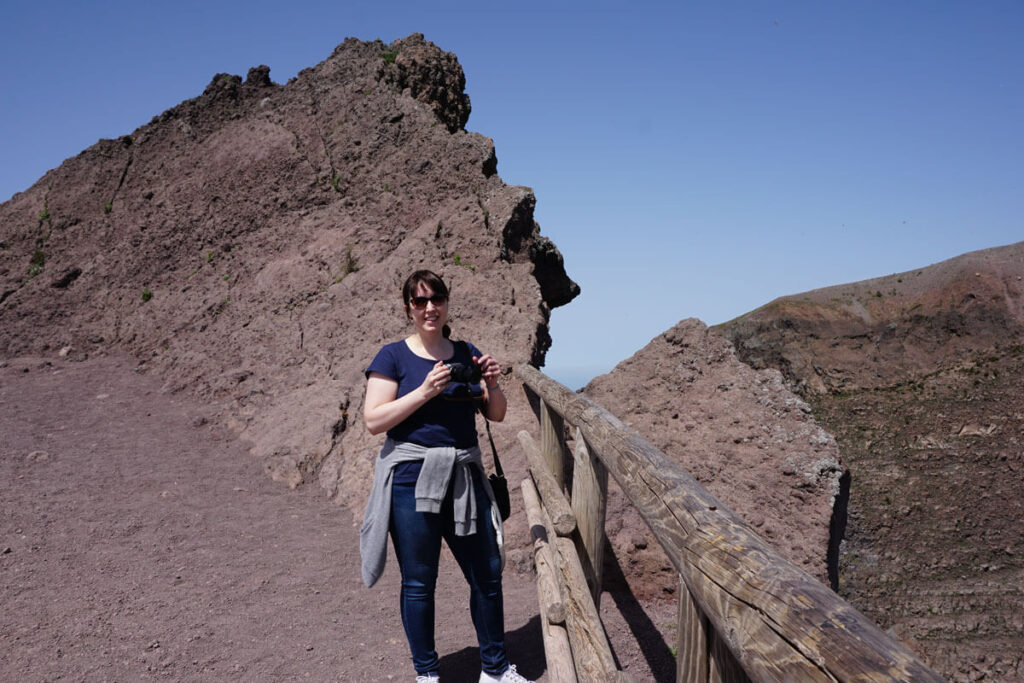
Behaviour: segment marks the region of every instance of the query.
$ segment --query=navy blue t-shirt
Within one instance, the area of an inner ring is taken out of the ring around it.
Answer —
[[[478,445],[475,416],[478,403],[474,400],[453,400],[455,392],[466,389],[466,385],[450,383],[440,395],[434,397],[399,424],[388,430],[387,435],[394,440],[414,443],[426,447],[450,446],[466,449]],[[364,373],[369,377],[371,372],[377,372],[398,382],[397,398],[409,393],[420,386],[437,361],[416,355],[403,340],[384,345]],[[481,357],[482,353],[472,343],[454,343],[454,354],[444,362],[456,361],[469,365],[473,364],[472,356]],[[393,483],[414,483],[421,467],[420,461],[400,464],[394,474]],[[472,385],[473,394],[481,394],[480,385]]]

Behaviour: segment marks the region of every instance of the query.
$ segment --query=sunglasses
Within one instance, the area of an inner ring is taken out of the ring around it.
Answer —
[[[414,296],[410,297],[409,302],[412,307],[418,309],[424,308],[428,302],[432,303],[436,306],[440,306],[446,303],[448,299],[446,296],[439,294],[434,294],[429,297],[421,296]]]

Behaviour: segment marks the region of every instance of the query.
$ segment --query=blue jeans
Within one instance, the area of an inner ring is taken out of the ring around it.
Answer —
[[[474,469],[474,483],[477,505],[477,533],[467,536],[455,536],[451,486],[444,500],[440,513],[425,513],[415,511],[415,484],[393,484],[390,531],[402,576],[400,603],[403,625],[408,639],[416,672],[421,675],[440,672],[434,637],[434,597],[442,537],[448,544],[470,587],[470,609],[479,644],[482,670],[493,675],[499,675],[509,668],[504,647],[503,599],[501,577],[501,559],[490,514],[490,501]]]

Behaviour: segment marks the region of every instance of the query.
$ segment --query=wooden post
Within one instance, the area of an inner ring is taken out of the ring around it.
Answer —
[[[676,661],[676,683],[709,683],[709,655],[708,646],[707,621],[700,612],[682,577],[679,576],[679,594],[678,639]]]
[[[715,683],[752,683],[740,664],[733,655],[723,639],[717,634],[712,631],[709,635],[711,644],[708,661],[711,681]]]
[[[571,503],[579,532],[580,548],[580,558],[595,605],[599,607],[602,588],[606,506],[607,502],[607,471],[599,459],[593,456],[580,430],[577,428],[575,437],[574,468]]]
[[[546,462],[552,475],[560,488],[564,488],[565,477],[564,472],[564,443],[563,420],[561,415],[551,409],[547,402],[542,399],[540,403],[540,451],[543,458]]]

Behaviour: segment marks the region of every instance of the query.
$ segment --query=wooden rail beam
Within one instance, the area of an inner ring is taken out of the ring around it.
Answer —
[[[715,631],[753,681],[805,680],[824,681],[943,681],[941,677],[836,594],[782,556],[663,453],[635,433],[607,411],[525,364],[514,369],[519,379],[566,422],[576,426],[648,524]]]
[[[559,570],[566,612],[565,625],[571,647],[576,675],[588,682],[616,682],[624,680],[616,665],[598,612],[590,596],[588,587],[572,539],[556,536],[552,533],[551,522],[543,506],[531,506],[527,508],[528,512],[533,509],[540,519],[528,520],[531,526],[539,525],[545,527],[553,544],[555,562]],[[527,479],[521,485],[525,499],[536,500],[537,494],[531,480]]]
[[[561,487],[550,472],[547,461],[543,458],[533,439],[527,431],[523,430],[518,433],[518,438],[527,458],[532,476],[541,497],[544,502],[544,506],[551,519],[554,531],[560,536],[569,536],[576,528],[577,522],[570,505]]]
[[[552,624],[541,606],[541,615],[542,635],[545,645],[548,680],[552,683],[577,683],[571,649],[566,628],[562,625]]]
[[[537,492],[531,481],[524,480],[521,487],[525,510],[533,539],[534,557],[537,574],[541,609],[552,624],[560,624],[565,622],[565,608],[562,588],[553,550],[550,546],[549,527]]]
[[[560,574],[553,556],[554,552],[548,545],[549,534],[548,525],[539,498],[531,480],[527,479],[521,483],[524,507],[534,540],[535,564],[538,576],[537,586],[542,628],[549,678],[552,682],[576,683],[575,666],[567,630],[564,625],[565,609],[560,582]]]

